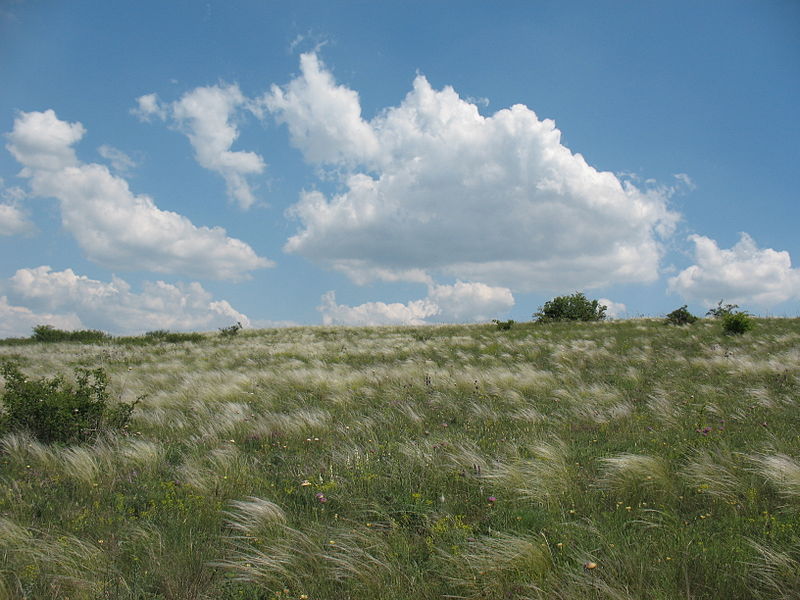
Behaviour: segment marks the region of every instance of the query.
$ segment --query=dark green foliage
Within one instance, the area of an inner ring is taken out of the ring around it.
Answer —
[[[516,322],[513,320],[502,321],[495,319],[491,321],[496,325],[498,330],[510,330]]]
[[[232,337],[238,334],[239,330],[243,329],[242,323],[238,322],[236,324],[231,326],[219,329],[220,335],[224,337]]]
[[[726,334],[735,335],[740,335],[755,328],[755,323],[750,314],[746,311],[736,311],[734,312],[730,312],[722,316],[722,322],[723,330]]]
[[[589,300],[583,293],[577,292],[569,296],[559,296],[545,303],[533,316],[538,322],[543,323],[561,321],[597,321],[605,319],[606,306],[599,304],[598,300]]]
[[[735,304],[723,304],[722,298],[718,303],[716,307],[713,307],[707,311],[706,315],[715,318],[721,318],[734,312],[735,309],[740,308]]]
[[[110,335],[98,330],[86,330],[68,331],[57,329],[50,325],[38,325],[33,328],[33,339],[38,342],[43,342],[47,343],[68,341],[73,342],[93,343],[106,341],[110,339]]]
[[[191,342],[195,342],[202,341],[203,337],[202,334],[195,332],[170,332],[166,330],[158,330],[145,333],[144,338],[149,341],[170,343]]]
[[[691,324],[697,321],[698,317],[690,313],[687,308],[687,304],[666,315],[666,324],[683,325]]]
[[[58,442],[68,444],[86,442],[94,439],[102,430],[123,428],[128,422],[138,400],[132,403],[121,403],[112,407],[108,407],[107,376],[102,369],[89,370],[80,368],[75,371],[76,382],[73,386],[61,376],[30,380],[13,363],[5,362],[0,367],[0,373],[5,380],[5,390],[2,397],[3,413],[0,417],[0,432],[27,431],[44,443]]]
[[[127,345],[140,346],[146,346],[164,343],[177,343],[190,342],[194,343],[203,341],[205,338],[201,333],[195,332],[171,332],[167,330],[154,330],[139,336],[126,336],[116,337],[113,339],[114,343]]]

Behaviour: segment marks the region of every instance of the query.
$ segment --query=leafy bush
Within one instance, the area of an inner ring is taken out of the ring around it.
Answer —
[[[203,334],[195,332],[171,332],[167,330],[154,330],[138,336],[122,336],[113,338],[114,343],[119,344],[135,346],[145,346],[164,343],[199,342],[204,339]]]
[[[243,329],[242,323],[238,322],[236,324],[231,326],[219,329],[220,335],[224,337],[232,337],[238,334],[239,330]]]
[[[722,322],[723,330],[726,334],[735,335],[741,335],[755,327],[755,323],[749,313],[745,311],[738,311],[734,312],[730,312],[722,316]]]
[[[149,340],[169,343],[192,342],[202,341],[203,337],[202,334],[195,332],[170,332],[167,330],[157,330],[145,333],[145,338]]]
[[[516,322],[513,320],[502,321],[495,319],[491,321],[496,325],[497,329],[502,330],[510,330]]]
[[[128,422],[133,410],[139,399],[131,403],[120,403],[115,406],[108,406],[107,377],[102,369],[79,369],[75,371],[76,384],[72,385],[60,376],[31,380],[27,379],[13,363],[5,362],[0,367],[0,374],[5,380],[5,390],[2,397],[3,414],[0,414],[0,432],[27,431],[44,443],[58,442],[68,444],[85,442],[93,439],[103,430],[123,428]]]
[[[560,321],[596,321],[605,319],[605,313],[607,306],[599,304],[598,300],[588,300],[583,293],[577,292],[569,296],[562,296],[554,298],[543,305],[533,316],[541,323]]]
[[[723,304],[723,300],[720,300],[715,308],[713,307],[707,311],[706,315],[715,318],[722,318],[728,315],[733,313],[735,309],[740,308],[735,304]]]
[[[109,340],[110,336],[104,332],[97,330],[86,330],[68,331],[57,329],[50,325],[38,325],[33,328],[33,335],[32,337],[35,341],[48,343],[68,341],[72,342],[95,343]]]
[[[690,313],[687,309],[687,305],[683,305],[683,306],[666,315],[666,323],[680,326],[683,325],[691,324],[697,321],[698,317]]]

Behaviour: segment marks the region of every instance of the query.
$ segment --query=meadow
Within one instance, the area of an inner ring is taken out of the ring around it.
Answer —
[[[21,432],[0,437],[0,599],[233,600],[616,599],[771,599],[800,597],[800,319],[756,319],[756,329],[741,336],[724,335],[718,321],[706,318],[686,327],[666,326],[662,320],[636,319],[616,322],[491,325],[357,328],[314,327],[204,334],[189,342],[130,338],[92,342],[0,344],[0,360],[13,359],[30,378],[72,373],[74,367],[104,368],[113,397],[128,402],[144,395],[125,430],[80,446],[46,445]]]

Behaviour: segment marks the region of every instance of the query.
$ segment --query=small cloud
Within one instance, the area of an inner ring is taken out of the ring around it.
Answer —
[[[327,36],[316,33],[311,28],[304,34],[298,34],[290,43],[288,47],[288,54],[294,54],[298,48],[302,46],[307,49],[316,53],[318,52],[329,43]]]
[[[115,171],[120,174],[125,175],[129,174],[131,170],[137,166],[137,163],[125,153],[122,151],[109,145],[104,144],[97,149],[100,156],[107,160]]]
[[[129,111],[134,115],[138,117],[141,121],[148,122],[154,117],[164,120],[167,116],[167,109],[160,101],[155,93],[140,96],[137,100],[137,106]]]
[[[469,103],[482,106],[485,108],[489,106],[490,102],[488,98],[484,97],[475,97],[469,96],[464,99]]]
[[[691,191],[695,190],[697,186],[693,181],[688,174],[682,173],[678,173],[673,176],[678,182],[684,186],[686,190]]]
[[[27,197],[27,193],[21,188],[16,186],[8,188],[4,187],[4,181],[0,177],[0,197],[4,200],[0,205],[0,236],[25,235],[33,232],[37,229],[28,218],[24,210],[19,207],[19,203]]]
[[[438,322],[482,322],[501,315],[513,307],[514,299],[510,290],[506,288],[489,286],[482,283],[460,281],[452,285],[430,284],[427,297],[405,303],[370,302],[355,306],[337,304],[334,291],[330,291],[323,295],[322,304],[318,309],[322,314],[323,324],[366,325],[416,325]]]
[[[606,298],[600,298],[598,301],[600,305],[604,305],[607,307],[606,316],[613,319],[621,318],[627,314],[627,306],[623,303],[614,302]]]
[[[412,301],[406,304],[400,303],[369,302],[356,306],[339,305],[336,301],[335,292],[329,291],[322,296],[322,304],[317,308],[322,314],[323,324],[328,325],[340,324],[345,325],[366,326],[400,324],[405,325],[420,325],[425,323],[425,319],[438,313],[438,306],[432,302],[425,300]]]
[[[0,204],[0,236],[7,236],[29,234],[35,230],[33,223],[29,221],[24,212],[15,206],[10,204]]]
[[[167,104],[162,103],[154,93],[137,98],[138,107],[131,111],[143,120],[148,122],[153,115],[163,120],[170,120],[172,126],[187,136],[195,152],[195,159],[202,167],[221,175],[226,184],[228,198],[236,202],[243,209],[249,209],[256,201],[248,176],[262,173],[267,166],[261,156],[254,152],[230,150],[239,135],[239,131],[236,125],[236,118],[244,109],[260,117],[263,110],[260,104],[245,98],[237,85],[215,85],[204,87],[199,87],[185,94],[177,101]]]
[[[703,302],[711,306],[720,299],[737,304],[752,304],[769,308],[787,300],[800,297],[800,269],[792,268],[790,253],[769,248],[760,249],[749,235],[742,232],[739,240],[731,249],[720,249],[715,240],[699,235],[692,235],[687,239],[693,243],[695,263],[668,280],[668,291],[677,293],[686,300]]]

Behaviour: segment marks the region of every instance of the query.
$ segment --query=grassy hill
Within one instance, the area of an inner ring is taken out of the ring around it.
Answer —
[[[651,320],[577,324],[519,324],[504,332],[491,325],[365,328],[302,328],[206,335],[189,342],[126,339],[87,343],[35,343],[0,346],[0,359],[13,359],[29,377],[70,374],[75,366],[106,369],[114,397],[128,402],[143,394],[127,430],[81,447],[46,446],[19,432],[0,437],[0,599],[382,599],[707,599],[796,598],[800,596],[800,319],[759,319],[754,332],[727,337],[713,319],[678,328]]]

